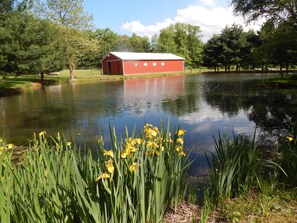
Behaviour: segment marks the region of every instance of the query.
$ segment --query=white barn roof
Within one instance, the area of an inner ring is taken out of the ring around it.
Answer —
[[[129,52],[110,52],[110,53],[123,60],[184,60],[184,58],[178,56],[170,53],[147,53]]]

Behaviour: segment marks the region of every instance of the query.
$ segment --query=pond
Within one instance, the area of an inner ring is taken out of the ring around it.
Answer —
[[[191,157],[196,159],[190,174],[202,174],[206,163],[204,154],[213,151],[213,137],[218,137],[218,132],[231,136],[233,132],[237,134],[244,133],[252,137],[256,128],[258,132],[270,132],[276,129],[290,129],[296,123],[297,113],[297,96],[295,91],[269,89],[264,87],[255,87],[254,80],[276,77],[276,74],[263,75],[259,74],[232,74],[224,75],[220,74],[206,75],[201,74],[185,76],[180,75],[174,76],[129,79],[125,80],[87,83],[75,83],[45,87],[36,93],[0,98],[0,136],[4,136],[10,141],[16,144],[23,144],[32,138],[33,133],[44,131],[52,135],[58,132],[81,141],[94,145],[101,134],[108,143],[109,137],[109,125],[116,128],[119,136],[124,136],[126,126],[130,132],[135,128],[140,130],[146,122],[158,126],[161,120],[166,123],[169,119],[172,127],[180,127],[187,130],[185,140],[187,148],[194,148]]]

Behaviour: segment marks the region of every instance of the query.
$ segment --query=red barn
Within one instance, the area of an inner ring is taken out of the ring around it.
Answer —
[[[184,58],[168,53],[147,53],[125,52],[111,52],[102,60],[103,74],[120,74],[124,75],[129,74],[138,74],[159,73],[167,73],[184,72]]]

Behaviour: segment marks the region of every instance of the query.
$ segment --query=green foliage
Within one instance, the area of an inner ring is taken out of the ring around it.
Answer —
[[[98,40],[101,47],[100,48],[100,53],[99,57],[101,61],[109,52],[116,51],[119,41],[119,37],[116,33],[112,31],[108,28],[104,29],[96,29],[94,35],[95,35],[97,40]]]
[[[240,0],[232,0],[231,4],[234,6],[234,11],[243,15],[249,18],[249,20],[256,20],[261,17],[265,16],[278,22],[282,22],[284,21],[289,24],[296,27],[297,25],[297,6],[295,0],[274,1],[264,0],[266,1],[256,0],[250,0],[246,1]]]
[[[280,173],[279,177],[279,181],[285,183],[289,185],[297,186],[297,180],[296,176],[297,168],[297,161],[296,163],[297,157],[297,136],[296,132],[293,132],[293,134],[287,137],[279,143],[278,150],[278,151],[280,155],[280,159],[277,161],[282,169],[285,173],[285,175]]]
[[[236,66],[236,71],[239,71],[240,66],[244,66],[248,67],[249,66],[248,62],[250,62],[251,49],[254,47],[254,43],[249,41],[253,40],[250,38],[251,34],[250,32],[244,32],[242,26],[237,25],[233,24],[232,26],[228,27],[228,26],[223,29],[219,35],[215,35],[205,44],[204,51],[204,61],[206,66],[210,67],[214,67],[216,72],[222,64],[225,68],[225,71],[230,71],[231,64]]]
[[[0,40],[0,62],[1,60],[0,70],[5,73],[13,73],[17,74],[32,73],[38,74],[44,72],[56,71],[62,68],[63,64],[63,57],[57,41],[55,41],[55,27],[51,25],[48,21],[34,18],[33,15],[16,12],[8,15],[0,15],[4,19],[0,23],[0,33],[2,34]]]
[[[200,38],[200,27],[182,23],[177,23],[170,26],[160,31],[160,34],[156,46],[153,47],[155,51],[160,52],[169,52],[180,56],[186,58],[186,66],[193,67],[199,67],[202,62],[202,49],[203,45]]]
[[[216,152],[209,157],[207,157],[210,170],[210,178],[209,187],[205,190],[204,197],[204,205],[202,211],[202,216],[203,221],[207,221],[210,210],[216,207],[219,212],[222,219],[233,222],[237,222],[250,215],[255,216],[255,220],[265,218],[272,212],[279,212],[281,208],[276,208],[281,206],[291,212],[294,207],[289,207],[287,203],[291,203],[291,200],[284,202],[286,194],[283,190],[284,188],[289,191],[291,199],[296,200],[296,193],[295,189],[297,184],[296,179],[297,164],[296,166],[297,154],[296,150],[297,144],[296,135],[294,133],[278,140],[277,148],[266,148],[255,143],[255,136],[252,141],[244,135],[234,135],[232,140],[227,139],[226,136],[219,135],[218,140],[215,139],[215,146]],[[278,216],[282,219],[283,215],[279,214],[275,216]],[[294,191],[293,194],[290,190]]]
[[[218,140],[215,140],[215,147],[216,153],[209,157],[207,157],[210,170],[210,177],[209,196],[216,204],[221,198],[228,197],[233,197],[245,191],[249,190],[252,186],[256,186],[260,181],[262,172],[261,166],[259,149],[254,140],[250,141],[247,137],[243,135],[233,136],[233,140],[231,141],[224,136],[223,137],[219,134]]]
[[[57,38],[62,46],[65,53],[66,62],[69,69],[70,75],[70,79],[74,79],[74,71],[79,61],[82,57],[81,55],[82,53],[86,54],[86,51],[94,50],[98,53],[96,50],[98,50],[96,42],[89,38],[82,30],[86,30],[92,27],[92,23],[91,22],[93,18],[84,11],[83,4],[84,0],[57,0],[47,0],[36,5],[34,10],[40,17],[48,19],[59,27],[57,34]]]
[[[164,212],[169,205],[177,206],[184,193],[185,187],[183,178],[185,171],[189,165],[185,156],[183,145],[184,130],[178,130],[174,133],[172,138],[168,128],[166,132],[162,126],[160,130],[156,127],[146,124],[140,137],[134,137],[134,131],[130,137],[128,130],[125,139],[117,140],[115,130],[111,130],[111,149],[107,150],[102,139],[98,140],[99,149],[97,154],[92,154],[87,148],[75,145],[59,135],[49,138],[44,131],[34,136],[21,162],[17,166],[11,162],[13,145],[6,143],[1,137],[0,172],[1,176],[0,187],[0,222],[162,222]]]

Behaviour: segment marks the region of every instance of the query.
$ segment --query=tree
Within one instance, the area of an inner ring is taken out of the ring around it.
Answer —
[[[14,4],[15,0],[2,0],[0,3],[0,13],[6,13],[6,14],[10,12],[14,9]]]
[[[293,26],[297,27],[297,5],[296,0],[239,0],[232,0],[231,4],[233,5],[235,12],[239,13],[247,17],[249,21],[256,20],[260,17],[266,17],[276,22],[281,23],[286,22]]]
[[[3,8],[6,8],[0,14],[0,70],[5,74],[15,74],[19,75],[27,73],[41,74],[41,80],[43,83],[43,77],[44,73],[56,70],[57,69],[61,69],[62,64],[58,57],[64,54],[59,49],[59,45],[55,39],[56,30],[54,30],[54,26],[46,20],[42,20],[35,17],[31,14],[29,10],[31,2],[25,0],[20,2],[12,1],[6,1],[6,4],[2,3]]]
[[[221,64],[222,59],[221,58],[223,54],[223,46],[221,42],[220,41],[220,36],[215,34],[210,38],[204,46],[203,50],[203,54],[204,58],[203,59],[205,66],[214,68],[215,72],[220,70],[219,69]]]
[[[96,29],[95,32],[96,39],[97,39],[100,45],[100,50],[99,57],[101,61],[108,53],[117,49],[118,47],[119,41],[119,37],[116,33],[112,31],[108,28],[104,29]]]
[[[150,50],[150,45],[149,38],[145,36],[146,37],[137,36],[134,32],[131,37],[129,39],[130,46],[132,47],[134,52],[149,52]]]
[[[88,15],[84,10],[83,5],[83,0],[46,0],[45,3],[40,2],[36,5],[35,10],[42,18],[46,18],[58,25],[59,25],[60,29],[59,35],[61,43],[64,47],[67,59],[67,62],[70,74],[70,79],[73,80],[74,78],[74,71],[76,67],[78,60],[78,51],[82,49],[80,44],[77,40],[79,39],[80,31],[89,29],[91,26],[92,16]]]
[[[187,66],[192,67],[197,67],[201,64],[202,60],[202,49],[203,45],[200,36],[200,27],[182,23],[177,23],[170,26],[160,31],[160,33],[157,46],[153,46],[154,50],[162,52],[168,52],[173,53],[185,58]]]
[[[130,40],[130,37],[126,35],[120,35],[118,41],[118,45],[116,49],[118,51],[126,52],[131,51],[133,51],[133,46],[132,48],[129,38]]]
[[[274,54],[273,58],[278,62],[282,71],[283,64],[286,63],[286,69],[288,69],[289,64],[296,63],[297,41],[297,5],[296,0],[273,0],[275,1],[267,0],[232,0],[232,4],[234,7],[234,11],[243,15],[247,17],[248,21],[255,20],[261,17],[267,17],[267,23],[271,24],[273,28],[273,34],[270,39],[268,44],[270,44],[273,48],[270,49],[274,51]],[[267,48],[267,45],[261,48],[264,50]]]
[[[100,56],[100,51],[101,51],[100,47],[100,43],[95,32],[89,30],[87,31],[80,31],[78,36],[77,34],[76,36],[76,40],[77,48],[79,49],[76,54],[77,60],[77,66],[81,68],[84,68],[99,67],[101,59]]]
[[[246,40],[244,34],[242,26],[234,24],[230,27],[225,27],[220,34],[221,42],[223,45],[223,53],[224,59],[225,71],[230,71],[230,66],[232,65],[236,65],[236,69],[238,72],[241,59],[241,51],[245,45],[246,44]]]
[[[173,53],[177,53],[177,46],[175,42],[174,26],[172,25],[166,28],[161,30],[159,35],[158,42],[158,47],[160,50],[160,52]]]

